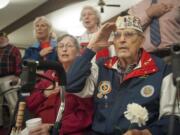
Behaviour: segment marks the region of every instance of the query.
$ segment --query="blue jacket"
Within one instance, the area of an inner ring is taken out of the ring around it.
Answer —
[[[28,59],[36,60],[38,61],[42,59],[42,58],[39,53],[41,50],[40,46],[40,42],[35,42],[32,46],[26,49],[25,54],[23,58],[23,60]],[[53,52],[47,55],[47,60],[57,60],[57,54],[55,49],[57,45],[57,41],[53,39],[51,39],[50,44],[53,48]]]
[[[124,113],[127,109],[127,105],[132,103],[136,103],[144,107],[148,110],[149,115],[149,119],[146,123],[146,125],[141,127],[136,126],[133,128],[142,129],[149,129],[153,135],[166,135],[168,131],[169,121],[170,115],[166,115],[170,113],[172,106],[171,104],[173,100],[167,97],[174,93],[175,88],[172,84],[172,78],[171,70],[162,60],[143,51],[140,61],[140,64],[136,67],[129,73],[125,77],[122,83],[120,83],[119,73],[116,68],[114,68],[117,61],[117,57],[102,59],[97,62],[98,74],[97,80],[95,82],[92,76],[96,76],[96,74],[92,75],[94,71],[92,69],[93,65],[91,61],[95,53],[88,49],[86,49],[85,53],[79,58],[75,62],[70,69],[67,74],[67,92],[74,92],[79,94],[79,96],[94,96],[95,109],[94,120],[92,126],[93,131],[100,135],[114,135],[118,132],[124,130],[128,130],[129,126],[131,125],[129,121],[125,118]],[[179,116],[176,116],[174,132],[174,135],[180,134],[180,124],[178,120]],[[170,88],[165,88],[168,93],[163,93],[163,89],[167,84]],[[170,105],[170,108],[166,108],[168,105]],[[90,87],[86,86],[91,83]]]

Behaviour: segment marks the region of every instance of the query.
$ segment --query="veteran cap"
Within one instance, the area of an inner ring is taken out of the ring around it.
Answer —
[[[130,28],[137,30],[141,32],[143,32],[141,25],[140,19],[137,17],[130,15],[126,15],[128,16],[119,16],[116,21],[116,25],[117,29]]]

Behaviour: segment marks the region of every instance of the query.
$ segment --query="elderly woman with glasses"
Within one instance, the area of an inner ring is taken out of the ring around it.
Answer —
[[[41,117],[43,122],[43,123],[47,123],[49,124],[43,124],[37,127],[30,131],[29,135],[49,135],[49,129],[51,125],[55,122],[57,114],[61,99],[59,93],[61,89],[60,89],[57,84],[56,87],[52,90],[46,90],[53,87],[51,83],[47,80],[41,80],[36,86],[34,91],[31,95],[31,96],[27,98],[27,104],[30,111],[34,113],[36,117]],[[60,130],[60,135],[84,135],[87,131],[88,133],[88,128],[90,127],[92,120],[93,109],[92,98],[81,98],[75,95],[69,93],[65,93],[65,109],[64,113],[62,117],[62,124]],[[57,51],[58,57],[59,62],[61,62],[66,72],[67,72],[69,68],[72,63],[80,53],[80,49],[79,45],[77,41],[73,36],[66,34],[59,38],[58,39]],[[62,78],[57,78],[56,74],[53,71],[50,70],[46,71],[45,76],[52,80],[59,81],[57,80]]]
[[[127,16],[121,17],[121,16],[117,18],[116,23],[108,23],[102,26],[95,36],[95,38],[90,41],[83,55],[74,62],[67,74],[67,92],[73,92],[83,97],[88,97],[93,96],[94,98],[95,112],[92,127],[93,135],[120,135],[124,133],[126,135],[165,135],[169,133],[168,128],[171,114],[172,115],[174,116],[174,120],[173,135],[176,135],[180,133],[180,128],[179,118],[180,114],[178,111],[178,103],[175,107],[175,113],[171,113],[175,96],[176,90],[173,84],[171,68],[160,59],[146,52],[142,47],[143,42],[145,41],[140,23],[140,19],[134,16]],[[114,37],[113,41],[117,56],[98,60],[96,63],[91,60],[96,53],[103,48],[108,47],[108,39],[112,32]]]

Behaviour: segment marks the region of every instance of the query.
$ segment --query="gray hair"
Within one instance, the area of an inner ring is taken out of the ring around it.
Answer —
[[[97,19],[97,24],[99,27],[101,23],[101,19],[100,12],[98,10],[91,6],[84,6],[82,10],[81,9],[80,21],[82,21],[82,17],[84,10],[89,9],[93,11]]]
[[[78,41],[73,35],[67,34],[65,34],[57,38],[57,41],[58,43],[66,37],[70,37],[72,39],[75,46],[79,53],[80,51],[80,46]]]
[[[35,18],[35,20],[33,22],[33,26],[34,30],[36,25],[39,21],[45,22],[43,23],[47,24],[47,27],[48,25],[50,36],[52,32],[52,25],[50,21],[44,16],[42,16]],[[35,34],[35,30],[34,31],[34,36]]]

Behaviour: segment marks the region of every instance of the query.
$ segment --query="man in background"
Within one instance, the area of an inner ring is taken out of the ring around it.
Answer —
[[[6,93],[6,91],[7,91],[14,88],[17,84],[18,85],[19,80],[19,76],[21,72],[21,63],[22,61],[21,54],[18,48],[13,45],[9,43],[9,40],[6,33],[2,32],[0,32],[0,94],[0,126],[4,125],[3,124],[3,116],[2,118],[3,112],[3,107],[2,107],[4,103],[3,100],[5,96],[5,98],[7,102],[9,107],[10,115],[12,116],[13,113],[16,105],[17,97],[17,91],[13,90],[10,91]]]
[[[142,0],[141,2],[134,6],[130,8],[131,9],[127,12],[131,15],[137,16],[141,21],[141,25],[143,26],[144,34],[144,35],[146,39],[143,45],[144,49],[149,52],[153,53],[158,56],[164,58],[164,60],[168,63],[170,63],[170,57],[168,57],[170,54],[170,46],[176,43],[179,43],[180,39],[180,4],[179,0]]]

